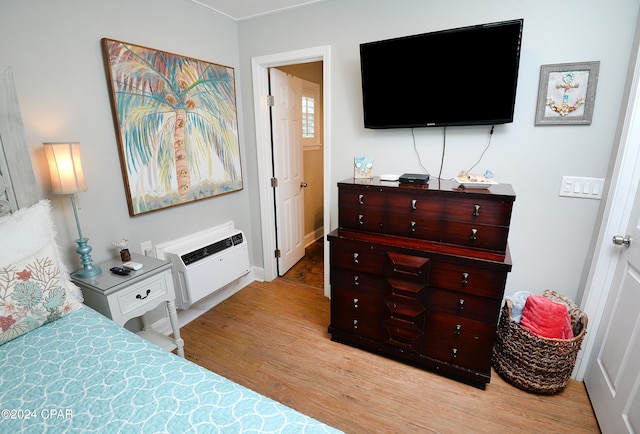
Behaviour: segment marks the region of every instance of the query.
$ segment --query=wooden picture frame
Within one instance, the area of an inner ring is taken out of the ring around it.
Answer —
[[[590,62],[541,65],[535,125],[590,125],[592,121],[600,61]]]
[[[130,215],[135,216],[165,208],[184,204],[243,189],[237,119],[235,80],[234,68],[119,41],[102,38],[102,49],[112,108],[122,172]]]

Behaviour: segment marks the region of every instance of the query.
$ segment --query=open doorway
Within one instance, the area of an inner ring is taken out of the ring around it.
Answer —
[[[324,172],[323,147],[323,97],[322,93],[323,75],[323,61],[317,61],[276,67],[280,71],[300,79],[302,84],[301,103],[300,109],[301,113],[301,134],[303,176],[305,188],[303,190],[304,199],[303,212],[304,240],[304,257],[286,272],[279,268],[279,275],[295,282],[323,289],[324,285],[323,265],[324,261],[322,239],[324,234],[323,221],[323,189],[324,183],[323,176]]]
[[[271,281],[278,277],[277,262],[275,256],[276,247],[275,214],[273,207],[274,201],[274,194],[271,186],[272,168],[270,121],[268,100],[269,90],[269,81],[268,72],[269,68],[313,62],[322,62],[323,130],[322,162],[330,161],[330,74],[330,47],[324,46],[252,58],[252,65],[258,168],[264,269],[264,281]],[[329,164],[323,164],[322,225],[322,235],[324,263],[328,263],[328,250],[326,246],[326,236],[330,228],[330,215],[329,211],[330,193],[328,182],[331,178]],[[324,267],[324,294],[329,298],[330,292],[328,274],[328,267]]]

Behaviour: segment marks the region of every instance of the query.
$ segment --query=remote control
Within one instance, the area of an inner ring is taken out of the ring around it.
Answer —
[[[123,263],[123,267],[130,270],[138,270],[142,268],[142,264],[136,262],[131,261]]]
[[[130,271],[119,267],[114,267],[109,270],[112,272],[112,273],[124,276],[128,276],[130,273]]]

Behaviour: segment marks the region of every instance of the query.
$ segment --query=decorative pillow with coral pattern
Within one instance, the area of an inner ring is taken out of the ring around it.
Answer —
[[[69,295],[59,268],[56,264],[55,256],[56,252],[54,246],[49,243],[34,254],[22,260],[0,267],[0,344],[4,343],[80,308],[81,304],[73,297]]]

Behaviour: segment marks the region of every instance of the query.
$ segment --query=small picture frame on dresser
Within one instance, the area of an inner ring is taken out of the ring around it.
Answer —
[[[354,157],[354,179],[369,179],[373,178],[374,157]]]

